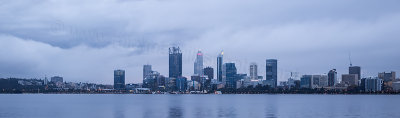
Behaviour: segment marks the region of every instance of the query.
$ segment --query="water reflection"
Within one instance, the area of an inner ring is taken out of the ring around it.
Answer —
[[[218,118],[235,118],[236,116],[236,109],[234,107],[230,107],[226,108],[222,107],[223,108],[219,108],[218,111]]]
[[[184,96],[180,95],[175,95],[177,96],[168,97],[169,101],[168,116],[168,118],[183,118],[183,115],[182,102],[184,102],[182,98]]]

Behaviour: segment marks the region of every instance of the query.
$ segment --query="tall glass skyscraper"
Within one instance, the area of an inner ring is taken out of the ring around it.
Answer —
[[[199,50],[196,56],[197,56],[195,61],[194,64],[194,74],[197,75],[201,75],[199,76],[203,75],[203,53]]]
[[[266,80],[268,83],[268,85],[271,85],[269,86],[274,88],[277,87],[277,60],[275,59],[267,59],[266,62]]]
[[[120,90],[125,89],[125,70],[114,70],[114,89]]]
[[[329,71],[328,74],[328,86],[334,86],[337,82],[337,74],[336,69],[333,69]]]
[[[225,63],[223,67],[223,74],[224,74],[223,78],[224,76],[223,80],[225,80],[225,88],[232,88],[236,89],[236,80],[237,70],[235,66],[235,63]]]
[[[223,79],[222,75],[223,77],[222,73],[223,73],[222,69],[223,65],[223,51],[218,55],[217,60],[217,78],[218,82],[222,82],[222,77]]]
[[[169,49],[169,77],[177,78],[181,76],[182,76],[182,55],[181,51],[179,47],[172,47],[170,48]]]

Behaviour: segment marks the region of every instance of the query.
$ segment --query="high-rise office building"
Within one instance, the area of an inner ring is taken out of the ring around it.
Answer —
[[[179,47],[173,47],[169,48],[169,77],[176,78],[180,77],[181,75],[182,77],[182,55],[181,51]]]
[[[350,86],[358,86],[358,74],[342,74],[342,83],[346,84]]]
[[[223,65],[223,54],[225,53],[222,52],[218,55],[217,60],[217,80],[220,82],[222,82],[223,76],[223,69],[222,71]]]
[[[150,65],[144,65],[143,68],[143,79],[144,81],[146,77],[147,78],[152,72],[152,66]]]
[[[211,67],[206,67],[206,69],[205,67],[203,71],[204,73],[203,74],[207,76],[208,76],[209,79],[214,79],[214,69]]]
[[[114,89],[120,90],[125,88],[125,70],[114,70]]]
[[[203,53],[199,50],[196,56],[196,59],[194,63],[194,73],[195,75],[199,75],[199,76],[203,75]]]
[[[277,60],[275,59],[267,59],[266,62],[266,80],[269,86],[273,87],[273,88],[277,87]]]
[[[378,77],[381,79],[385,82],[394,81],[396,77],[396,74],[393,70],[392,72],[386,72],[378,73]]]
[[[250,75],[251,79],[256,80],[254,79],[258,79],[258,75],[257,72],[258,74],[257,65],[256,63],[251,63],[250,66]]]
[[[235,63],[225,63],[223,66],[223,81],[225,81],[225,88],[229,88],[234,89],[236,88],[236,80],[237,70],[235,66]]]
[[[328,86],[334,86],[337,82],[337,74],[336,69],[333,69],[329,71],[328,74]]]
[[[361,67],[359,66],[350,66],[349,69],[349,74],[356,74],[357,75],[357,79],[360,80],[361,78]]]

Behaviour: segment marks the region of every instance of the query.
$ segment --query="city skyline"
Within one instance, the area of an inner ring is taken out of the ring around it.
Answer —
[[[224,53],[224,63],[234,62],[238,73],[248,73],[251,62],[257,63],[258,69],[258,75],[265,76],[265,59],[278,59],[278,81],[287,80],[290,76],[290,72],[297,72],[301,75],[310,74],[314,75],[327,73],[332,69],[336,69],[338,79],[343,74],[348,74],[349,63],[362,68],[361,77],[370,76],[377,76],[377,73],[394,71],[400,73],[400,57],[397,53],[400,48],[399,32],[400,9],[397,5],[399,1],[363,1],[363,5],[356,1],[297,1],[291,4],[281,1],[228,1],[224,0],[217,2],[208,0],[187,2],[178,0],[156,1],[93,1],[79,2],[71,0],[63,2],[45,1],[36,3],[27,1],[14,1],[4,2],[5,7],[1,7],[0,34],[0,56],[0,74],[0,78],[16,77],[21,78],[42,78],[53,76],[63,76],[65,81],[82,82],[91,82],[109,84],[113,83],[113,70],[122,69],[126,71],[126,83],[140,83],[143,79],[143,65],[149,64],[162,75],[168,76],[168,47],[179,46],[182,52],[182,76],[189,77],[193,74],[194,62],[198,50],[202,50],[204,67],[211,66],[214,70],[214,78],[217,78],[217,56],[223,49]],[[206,5],[210,8],[204,9],[201,5]]]

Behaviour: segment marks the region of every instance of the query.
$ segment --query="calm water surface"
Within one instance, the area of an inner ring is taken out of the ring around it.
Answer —
[[[76,95],[58,94],[0,94],[0,118],[11,118],[107,118],[207,118],[276,118],[274,117],[290,118],[294,117],[307,118],[313,117],[318,118],[325,117],[332,118],[336,117],[363,118],[400,118],[400,95],[126,95],[112,94],[100,95],[74,94]]]

